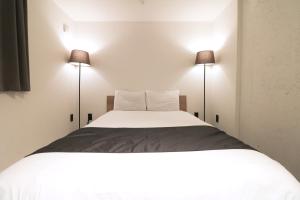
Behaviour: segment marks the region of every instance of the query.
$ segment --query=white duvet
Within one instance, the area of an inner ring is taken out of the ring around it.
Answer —
[[[127,153],[123,154],[113,153],[45,153],[33,155],[25,158],[16,163],[0,174],[0,200],[203,200],[300,200],[300,184],[282,165],[261,153],[250,150],[216,150],[210,151],[163,153]],[[151,127],[205,125],[205,123],[187,113],[181,112],[114,112],[107,114],[91,123],[90,127]]]

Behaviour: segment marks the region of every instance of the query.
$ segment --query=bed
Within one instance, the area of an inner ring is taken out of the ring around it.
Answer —
[[[214,200],[218,199],[227,200],[300,200],[300,184],[282,165],[247,145],[186,112],[186,105],[181,105],[182,110],[164,112],[152,111],[113,111],[111,105],[112,97],[108,97],[108,112],[85,127],[40,149],[11,166],[0,174],[0,200],[128,200]],[[186,104],[186,99],[182,97],[181,104]]]

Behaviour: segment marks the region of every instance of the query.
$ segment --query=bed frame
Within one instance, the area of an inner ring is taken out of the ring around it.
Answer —
[[[181,95],[179,96],[179,100],[180,110],[183,111],[187,111],[187,97],[185,95]],[[114,109],[114,96],[107,96],[107,112],[108,112]]]

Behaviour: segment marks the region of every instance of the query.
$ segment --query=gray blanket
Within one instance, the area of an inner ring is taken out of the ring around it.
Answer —
[[[252,149],[251,147],[236,139],[230,136],[216,128],[208,126],[190,126],[186,127],[149,128],[84,128],[77,130],[66,136],[36,151],[32,154],[48,152],[95,152],[118,153],[129,153],[152,152],[170,152],[193,151],[211,150],[230,149]]]

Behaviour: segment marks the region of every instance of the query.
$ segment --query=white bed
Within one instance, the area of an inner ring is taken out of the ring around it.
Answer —
[[[165,153],[46,153],[36,154],[22,159],[4,171],[0,175],[0,200],[6,200],[188,200],[215,200],[219,199],[228,200],[300,200],[300,184],[282,165],[263,154],[252,150],[212,150],[208,151]],[[156,112],[142,111],[138,112],[112,111],[92,122],[88,127],[108,127],[112,128],[127,127],[161,127],[209,125],[183,111],[166,112]]]

